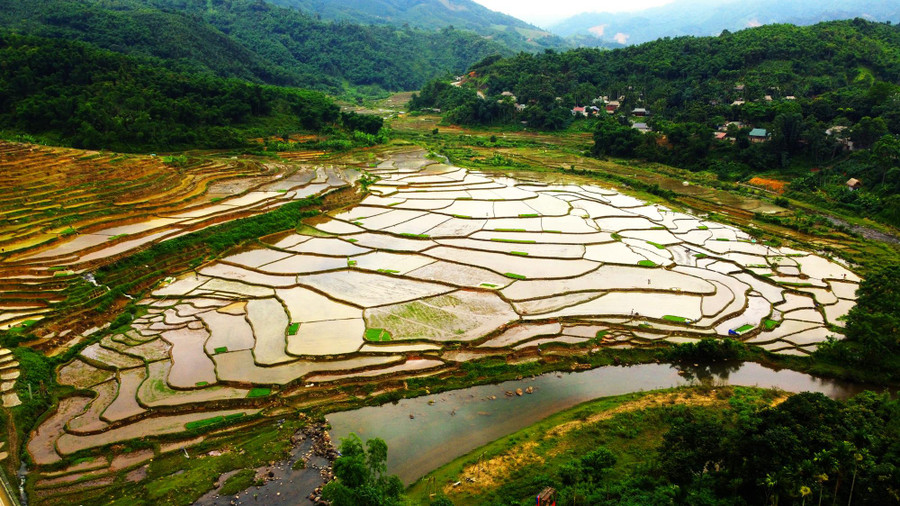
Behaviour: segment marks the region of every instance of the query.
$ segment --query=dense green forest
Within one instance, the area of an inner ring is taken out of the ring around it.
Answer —
[[[511,58],[489,57],[470,68],[475,77],[460,87],[432,80],[410,103],[412,109],[441,108],[447,121],[464,124],[502,125],[525,121],[530,128],[554,130],[565,128],[576,118],[572,113],[574,106],[603,107],[606,102],[622,102],[615,114],[597,113],[593,155],[642,158],[690,169],[714,171],[722,181],[742,180],[754,174],[776,172],[794,181],[789,195],[900,225],[900,96],[900,27],[857,19],[805,27],[771,25],[713,37],[681,37],[610,51],[582,49],[559,53],[550,50],[538,55],[520,54]],[[864,191],[850,191],[844,183],[852,176],[862,181]],[[631,126],[645,121],[654,132],[642,134]],[[754,127],[767,130],[764,139],[750,139]],[[712,132],[727,129],[727,138],[715,142]],[[637,108],[649,109],[649,116],[637,118],[631,112]],[[845,154],[849,141],[857,151]]]
[[[624,505],[672,504],[698,506],[726,506],[758,504],[808,505],[825,504],[882,505],[897,504],[900,479],[900,401],[868,392],[843,403],[816,393],[800,393],[771,408],[759,397],[739,389],[729,400],[729,408],[714,410],[675,405],[620,415],[610,420],[588,424],[575,430],[582,442],[553,457],[551,462],[518,470],[502,486],[475,499],[479,505],[534,505],[534,494],[550,485],[557,490],[557,504],[590,505]],[[656,435],[662,431],[662,442],[639,451],[636,463],[633,455],[621,455],[620,445],[634,439],[644,443],[649,433]],[[629,466],[613,475],[611,471],[619,458],[629,458]],[[616,452],[609,449],[604,444],[615,443]],[[453,504],[445,499],[431,504]]]
[[[201,74],[183,74],[153,65],[153,62],[98,49],[86,44],[0,33],[0,58],[3,68],[0,78],[0,130],[39,136],[56,143],[86,148],[107,148],[126,152],[201,147],[231,147],[243,145],[249,135],[302,130],[317,131],[340,120],[339,109],[330,98],[319,92],[254,84],[235,79],[224,79]]]
[[[449,27],[471,31],[487,36],[513,50],[531,51],[548,47],[564,47],[567,43],[559,37],[511,16],[491,10],[471,0],[271,0],[276,4],[299,9],[327,20],[344,21],[359,24],[383,24],[397,26],[409,25],[414,28],[437,30]]]
[[[474,33],[448,28],[433,32],[401,27],[357,25],[345,22],[324,22],[294,9],[279,7],[260,0],[67,0],[0,0],[0,26],[27,35],[83,41],[114,51],[163,59],[169,67],[179,71],[203,72],[221,77],[235,77],[266,84],[287,85],[337,92],[349,86],[371,93],[381,90],[417,90],[425,81],[450,72],[460,72],[473,63],[492,53],[511,51],[504,46]]]

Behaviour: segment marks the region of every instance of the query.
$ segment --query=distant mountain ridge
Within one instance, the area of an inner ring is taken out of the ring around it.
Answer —
[[[492,38],[514,50],[534,50],[546,47],[561,47],[565,45],[564,39],[512,16],[491,10],[471,0],[270,0],[273,4],[298,9],[320,17],[325,20],[378,25],[407,26],[429,30],[436,30],[451,27],[475,32]]]
[[[601,42],[627,44],[639,44],[664,37],[717,35],[724,30],[734,31],[750,27],[776,23],[788,23],[802,26],[827,21],[860,17],[874,21],[887,21],[900,22],[900,2],[891,2],[883,0],[822,0],[814,2],[804,2],[777,0],[759,0],[752,2],[737,0],[679,0],[663,6],[631,13],[588,13],[580,14],[549,27],[554,33],[577,40],[580,45],[596,45]]]

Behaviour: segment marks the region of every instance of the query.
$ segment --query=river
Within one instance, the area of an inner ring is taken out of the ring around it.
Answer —
[[[688,385],[701,379],[723,384],[777,388],[791,392],[819,392],[836,399],[846,399],[864,390],[866,386],[833,380],[822,379],[790,370],[773,370],[754,363],[735,363],[684,369],[684,375],[674,366],[666,364],[648,364],[624,367],[609,366],[581,372],[549,374],[491,385],[485,385],[398,401],[398,403],[334,413],[327,417],[332,426],[331,435],[336,442],[352,432],[364,439],[379,437],[387,443],[389,450],[387,465],[388,473],[397,474],[406,486],[436,468],[487,443],[528,426],[555,413],[596,398]],[[525,390],[533,386],[533,394],[507,396],[506,392],[513,392],[517,389]]]

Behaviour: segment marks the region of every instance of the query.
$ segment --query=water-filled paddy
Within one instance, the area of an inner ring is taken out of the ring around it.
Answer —
[[[841,264],[811,253],[762,245],[738,229],[653,205],[609,189],[571,184],[540,184],[434,164],[420,153],[401,153],[374,171],[382,178],[360,205],[311,220],[312,234],[285,233],[250,246],[161,285],[141,304],[147,311],[128,331],[87,347],[58,373],[61,383],[98,390],[99,398],[72,397],[44,422],[27,447],[40,465],[56,462],[62,454],[147,435],[173,433],[223,407],[241,406],[252,387],[286,387],[291,397],[302,397],[306,386],[434,374],[460,362],[491,355],[515,355],[521,349],[573,347],[571,354],[599,346],[647,346],[662,341],[689,342],[708,337],[731,337],[756,343],[781,353],[806,354],[828,336],[852,306],[859,277]],[[598,381],[630,388],[671,386],[671,372],[644,380],[617,369],[610,376],[580,383],[566,401],[541,400],[542,406],[554,406],[619,391],[596,389]],[[435,430],[435,441],[458,431],[459,411],[452,424]],[[171,406],[189,406],[199,414],[172,416]],[[265,201],[266,193],[247,195],[244,205]],[[316,180],[333,181],[335,172],[321,169]],[[424,468],[419,456],[406,456],[414,469]],[[392,448],[415,448],[412,441],[399,441]],[[489,415],[503,434],[512,430]],[[508,420],[513,413],[488,408]],[[492,434],[491,429],[475,428],[473,434]],[[439,450],[423,449],[421,459]]]

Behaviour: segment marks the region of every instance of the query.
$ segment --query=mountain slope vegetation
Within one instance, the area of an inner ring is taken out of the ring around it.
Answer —
[[[4,70],[0,75],[0,130],[12,133],[36,135],[55,143],[87,148],[109,148],[127,152],[187,148],[217,148],[241,146],[251,134],[272,133],[277,129],[289,131],[304,130],[317,131],[339,119],[339,109],[330,99],[320,92],[255,84],[240,80],[174,72],[138,58],[98,49],[88,44],[0,33],[0,57]]]
[[[447,121],[465,124],[514,124],[525,120],[529,128],[562,129],[574,121],[574,106],[604,106],[604,102],[621,102],[615,114],[596,113],[593,155],[646,159],[697,171],[708,170],[724,181],[744,180],[763,173],[793,181],[789,195],[900,226],[900,85],[900,27],[857,19],[805,27],[771,25],[713,37],[666,39],[612,51],[580,49],[562,53],[521,54],[511,58],[490,58],[471,67],[474,77],[459,88],[444,82],[431,82],[412,101],[411,108],[441,108]],[[862,192],[846,188],[848,177],[862,180]],[[646,122],[651,133],[642,134],[631,125]],[[712,137],[715,129],[725,136],[720,142]]]
[[[472,0],[272,0],[275,4],[296,8],[306,12],[313,13],[325,20],[345,21],[353,23],[401,26],[405,25],[428,30],[436,30],[451,27],[475,32],[489,37],[512,49],[528,51],[548,47],[561,47],[566,44],[561,38],[509,15],[490,10]]]
[[[323,22],[293,9],[279,7],[259,0],[108,0],[101,2],[82,0],[0,0],[0,26],[23,34],[88,42],[101,48],[134,55],[160,58],[169,66],[181,71],[204,72],[221,77],[235,77],[268,84],[299,86],[335,92],[350,86],[390,90],[416,90],[427,80],[449,72],[461,72],[469,65],[490,54],[511,52],[506,47],[476,34],[447,28],[436,32],[386,26],[363,26],[346,23]]]

